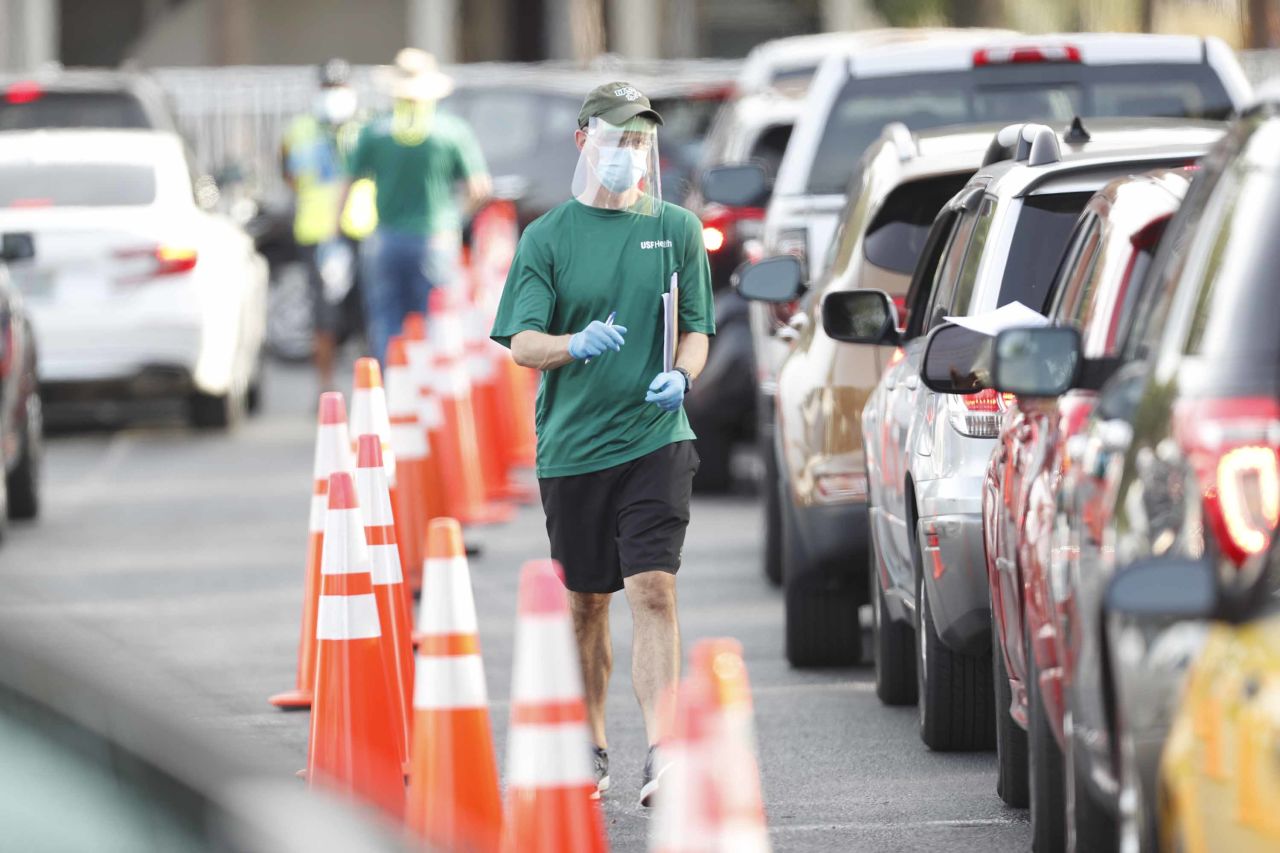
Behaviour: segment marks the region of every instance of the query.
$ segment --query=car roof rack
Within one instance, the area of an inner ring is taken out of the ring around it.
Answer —
[[[985,152],[982,163],[983,167],[1005,160],[1024,162],[1031,166],[1039,166],[1060,161],[1061,157],[1057,134],[1048,126],[1042,124],[1029,122],[1020,124],[1009,125],[997,131]]]
[[[917,141],[907,126],[901,122],[890,122],[883,127],[882,137],[891,142],[895,146],[900,161],[905,162],[919,156],[919,150]]]

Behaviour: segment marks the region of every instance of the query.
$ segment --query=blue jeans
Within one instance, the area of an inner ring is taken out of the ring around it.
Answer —
[[[379,229],[365,241],[363,258],[366,272],[363,289],[369,347],[376,358],[385,362],[385,351],[390,337],[399,333],[405,315],[413,311],[426,312],[429,293],[433,285],[427,274],[427,235]]]

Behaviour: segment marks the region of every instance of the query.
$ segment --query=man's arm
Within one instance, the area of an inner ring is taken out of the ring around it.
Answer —
[[[678,335],[677,354],[674,366],[687,370],[692,378],[696,379],[705,366],[707,358],[709,345],[709,339],[706,334],[695,332],[685,332]]]
[[[519,365],[540,370],[551,370],[564,366],[574,360],[569,351],[570,335],[551,335],[532,330],[524,330],[511,337],[511,352],[514,361]],[[703,350],[703,361],[705,361],[705,340]]]

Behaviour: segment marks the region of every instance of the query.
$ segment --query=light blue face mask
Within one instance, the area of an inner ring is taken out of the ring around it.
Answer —
[[[649,152],[631,147],[598,146],[597,153],[596,173],[601,185],[607,190],[614,193],[624,192],[636,186],[644,175],[647,169]]]

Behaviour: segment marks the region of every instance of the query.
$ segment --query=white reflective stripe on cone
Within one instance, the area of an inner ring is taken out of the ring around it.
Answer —
[[[594,788],[595,780],[590,761],[590,742],[584,723],[567,724],[519,724],[512,726],[508,739],[507,787],[534,788],[554,786],[589,785]]]
[[[767,830],[759,821],[735,821],[727,826],[722,818],[721,826],[717,834],[719,841],[719,849],[743,853],[769,853],[771,847],[768,840]]]
[[[583,688],[581,671],[576,659],[576,646],[568,613],[553,615],[519,615],[515,635],[516,658],[511,699],[513,703],[555,701],[583,698]]]
[[[439,710],[487,707],[487,694],[481,657],[477,655],[468,655],[441,657],[419,655],[416,659],[414,685],[413,708],[424,710]]]
[[[473,594],[470,582],[466,558],[459,556],[450,558],[429,558],[424,561],[422,585],[431,593],[421,597],[417,630],[421,633],[443,634],[472,634],[478,631]]]
[[[354,477],[360,509],[366,526],[384,526],[394,524],[394,519],[386,474],[383,469],[367,468],[357,468]]]
[[[470,380],[465,366],[458,361],[452,361],[443,372],[443,379],[439,386],[440,394],[448,400],[458,400],[469,395],[470,391]]]
[[[420,399],[421,406],[419,413],[419,419],[424,429],[429,430],[436,430],[444,424],[444,415],[439,398],[433,393],[423,395]]]
[[[314,478],[327,480],[331,474],[341,471],[350,471],[354,469],[354,458],[351,453],[351,443],[347,425],[343,424],[323,424],[318,427],[317,442],[314,463]]]
[[[397,423],[392,425],[392,442],[397,454],[397,458],[406,462],[429,457],[429,449],[424,430],[420,421],[416,417],[411,423]]]
[[[311,500],[309,523],[309,532],[314,533],[324,533],[325,517],[328,501],[327,494],[313,494]]]
[[[371,573],[371,560],[365,537],[363,520],[358,509],[331,509],[326,511],[326,517],[321,565],[322,574]]]
[[[393,416],[403,416],[412,413],[413,405],[417,392],[417,385],[408,367],[388,367],[386,374],[386,398],[389,418]]]
[[[335,596],[320,595],[317,617],[317,640],[350,640],[381,637],[380,627],[375,596],[370,594]]]
[[[397,544],[379,544],[369,546],[372,565],[371,573],[373,585],[384,585],[402,583],[403,579]]]

